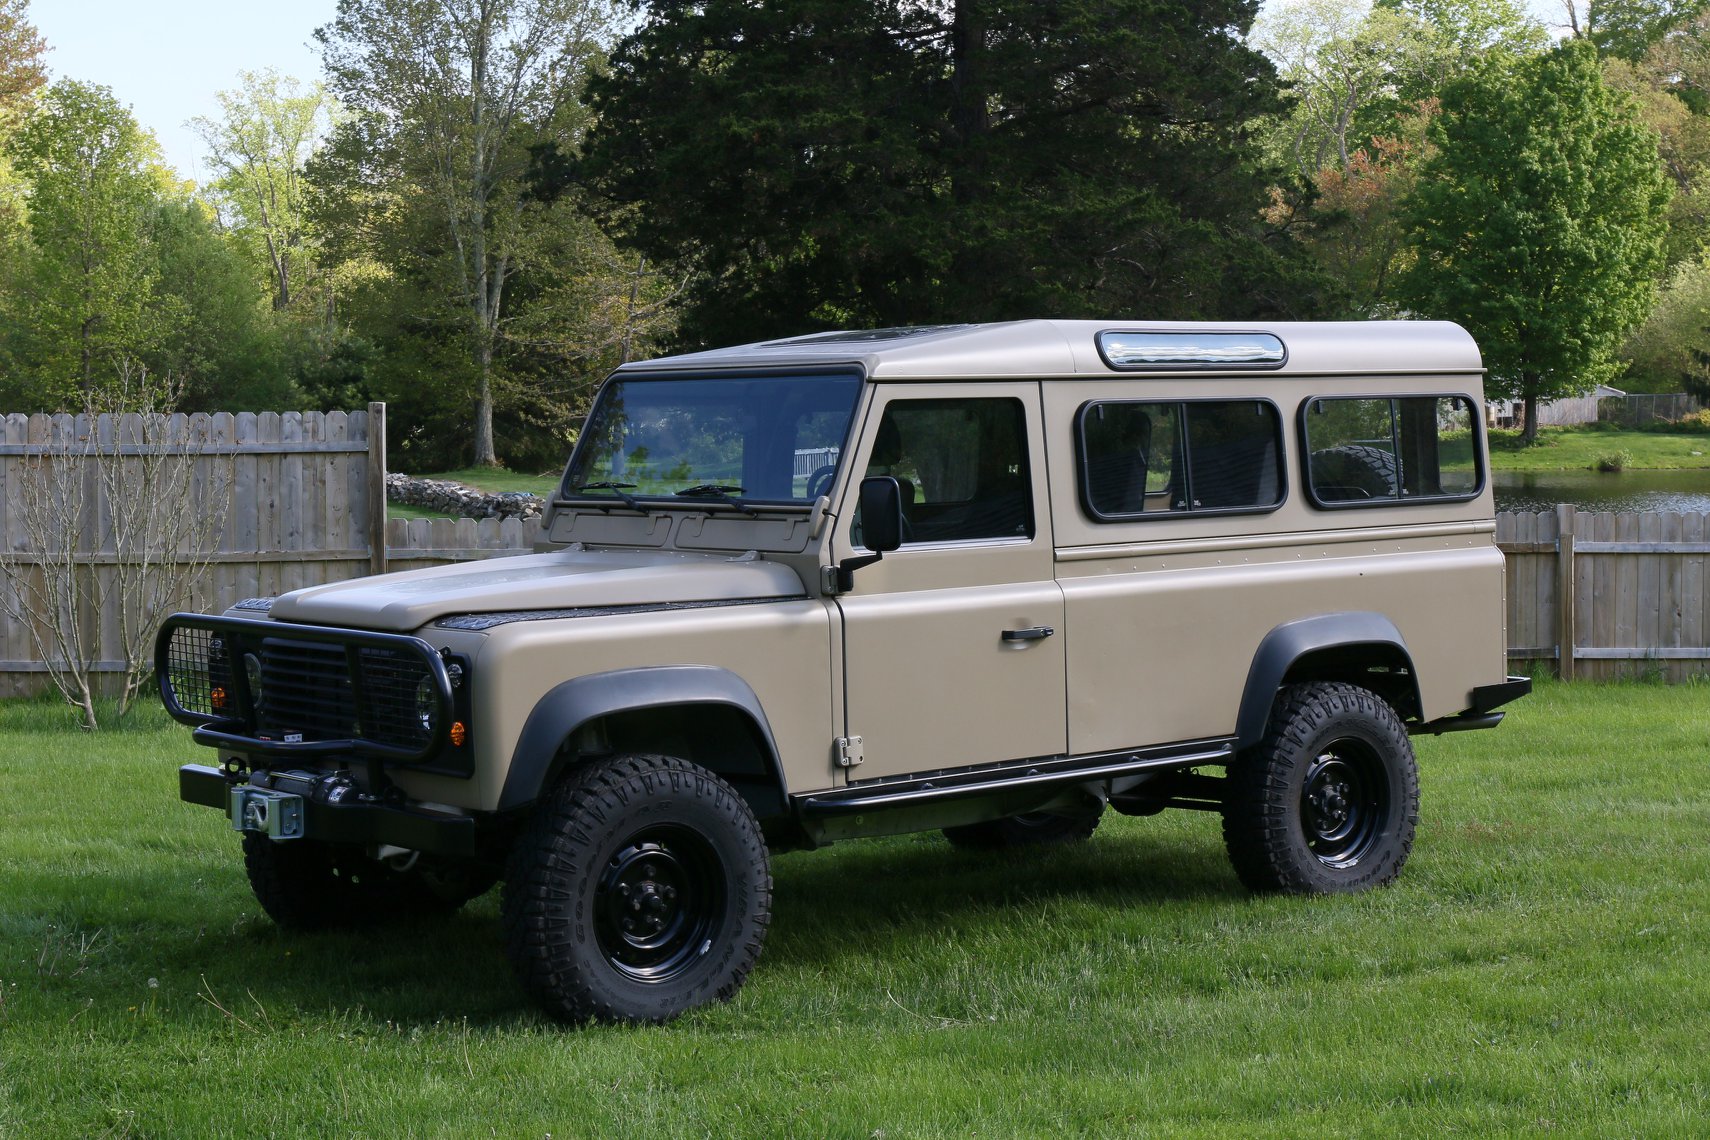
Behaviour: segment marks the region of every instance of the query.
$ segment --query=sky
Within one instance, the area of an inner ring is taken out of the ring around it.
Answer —
[[[31,0],[29,14],[49,45],[48,63],[54,79],[69,78],[107,86],[159,140],[166,160],[181,177],[203,182],[205,147],[187,123],[192,117],[217,115],[216,92],[237,89],[239,72],[273,69],[309,82],[319,76],[319,54],[312,40],[313,29],[332,20],[338,0],[286,0],[267,4],[254,0],[171,0],[171,4],[141,0]],[[1535,15],[1550,25],[1562,23],[1562,0],[1529,0]]]
[[[269,69],[310,82],[320,75],[320,57],[311,37],[315,28],[332,20],[338,0],[289,0],[265,4],[255,0],[172,0],[168,3],[139,0],[30,0],[29,16],[49,45],[47,60],[53,79],[68,78],[107,86],[159,140],[166,160],[183,177],[201,182],[206,174],[203,143],[186,124],[192,117],[217,115],[216,92],[237,89],[239,72]]]

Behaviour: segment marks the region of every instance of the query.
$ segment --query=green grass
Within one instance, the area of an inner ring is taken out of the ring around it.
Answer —
[[[1674,432],[1623,430],[1598,427],[1576,428],[1541,428],[1537,443],[1527,447],[1517,431],[1494,430],[1490,434],[1491,466],[1496,470],[1533,471],[1598,469],[1601,460],[1621,453],[1623,469],[1678,470],[1710,468],[1710,435]]]
[[[545,497],[554,491],[562,474],[562,468],[536,474],[516,472],[503,468],[473,467],[423,475],[422,478],[448,480],[464,484],[486,493],[523,492]]]
[[[863,842],[777,858],[773,936],[738,1000],[656,1029],[561,1029],[526,1007],[499,952],[493,895],[448,920],[359,934],[287,935],[258,914],[240,871],[236,838],[216,812],[176,801],[175,763],[208,755],[151,709],[120,730],[84,736],[52,705],[0,707],[0,1136],[1051,1136],[1700,1135],[1710,1082],[1703,1027],[1710,1022],[1710,728],[1704,687],[1541,685],[1497,731],[1420,740],[1424,813],[1412,861],[1394,888],[1346,899],[1251,898],[1227,869],[1214,816],[1178,812],[1144,820],[1111,815],[1087,845],[1001,858],[955,852],[936,834]]]

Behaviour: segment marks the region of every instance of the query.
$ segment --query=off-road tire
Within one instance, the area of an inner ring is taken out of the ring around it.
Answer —
[[[1350,492],[1333,497],[1341,499],[1394,498],[1400,491],[1400,469],[1396,456],[1387,450],[1363,444],[1346,444],[1313,453],[1310,462],[1314,486],[1323,489],[1334,487]]]
[[[511,854],[501,904],[506,952],[526,993],[550,1015],[569,1022],[663,1022],[687,1010],[733,997],[758,958],[769,921],[772,883],[766,846],[758,824],[744,799],[719,776],[679,758],[637,754],[591,761],[554,786],[542,800]]]
[[[278,842],[251,832],[242,837],[245,870],[258,903],[280,927],[303,931],[362,926],[411,917],[448,914],[491,887],[497,878],[490,870],[444,866],[430,872],[426,868],[398,871],[372,859],[360,848],[303,838]]]
[[[942,829],[944,836],[952,845],[965,850],[987,851],[1018,847],[1067,844],[1085,841],[1092,836],[1102,816],[1104,806],[1102,802],[1086,810],[1066,814],[1036,812]]]
[[[1416,762],[1406,731],[1394,710],[1373,692],[1344,682],[1291,685],[1280,690],[1265,735],[1258,744],[1241,752],[1229,768],[1222,826],[1228,854],[1241,881],[1252,890],[1310,894],[1355,892],[1393,882],[1409,855],[1417,823],[1419,794]]]

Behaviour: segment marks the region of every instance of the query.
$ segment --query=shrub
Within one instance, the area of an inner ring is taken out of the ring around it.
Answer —
[[[1599,472],[1610,473],[1621,472],[1633,461],[1632,453],[1624,448],[1619,450],[1600,454],[1593,464],[1593,469]]]

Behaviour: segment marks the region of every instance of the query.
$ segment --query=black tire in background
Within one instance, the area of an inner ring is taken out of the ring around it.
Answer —
[[[1252,890],[1309,894],[1354,892],[1390,883],[1398,875],[1410,852],[1418,817],[1417,765],[1406,731],[1395,711],[1374,692],[1344,682],[1289,685],[1280,690],[1264,737],[1230,764],[1223,816],[1224,840],[1237,875]]]
[[[280,926],[299,931],[370,925],[390,920],[449,914],[494,886],[498,876],[492,869],[473,864],[434,862],[421,858],[409,870],[399,870],[372,859],[361,848],[300,838],[278,842],[258,834],[246,833],[242,839],[245,867],[253,892],[265,912]]]
[[[558,784],[542,799],[510,858],[501,904],[506,950],[525,990],[548,1014],[567,1021],[662,1022],[695,1007],[729,999],[738,990],[760,954],[770,915],[770,859],[758,824],[744,799],[719,776],[679,758],[637,754],[591,761]]]
[[[942,832],[952,845],[965,850],[995,850],[1016,847],[1075,843],[1089,839],[1097,827],[1104,809],[1103,803],[1099,802],[1085,810],[1069,813],[1034,812],[971,824],[943,828]]]

